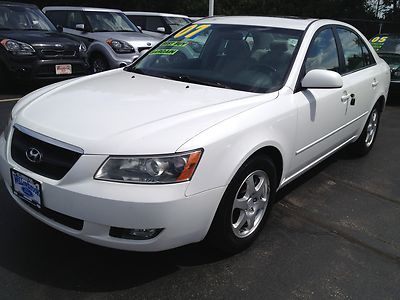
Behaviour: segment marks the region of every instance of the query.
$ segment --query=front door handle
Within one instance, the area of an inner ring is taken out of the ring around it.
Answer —
[[[379,80],[378,82],[375,78],[374,81],[372,83],[372,87],[374,87],[378,86],[379,82]]]
[[[347,95],[344,95],[341,97],[341,101],[344,103],[348,101],[349,99],[350,101],[351,95],[349,94],[345,94]]]

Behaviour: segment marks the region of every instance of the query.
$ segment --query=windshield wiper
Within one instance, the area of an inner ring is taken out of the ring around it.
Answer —
[[[191,83],[204,85],[222,88],[225,88],[230,89],[231,87],[227,85],[217,81],[206,80],[204,79],[194,77],[187,75],[181,75],[177,76],[173,76],[175,77],[170,76],[169,78],[175,80]]]
[[[139,74],[146,75],[148,74],[141,69],[135,68],[131,68],[129,69],[125,69],[128,71]]]

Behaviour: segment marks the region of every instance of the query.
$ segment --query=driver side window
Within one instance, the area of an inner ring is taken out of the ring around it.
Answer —
[[[321,31],[314,39],[311,43],[309,48],[305,62],[305,68],[307,74],[310,70],[319,69],[329,70],[339,72],[339,63],[337,47],[332,29],[328,28]]]

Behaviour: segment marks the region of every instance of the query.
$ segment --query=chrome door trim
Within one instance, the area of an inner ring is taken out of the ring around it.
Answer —
[[[353,123],[357,121],[369,113],[369,111],[366,111],[361,115],[352,120],[336,129],[322,137],[306,146],[296,151],[295,154],[297,155],[307,150],[312,147],[328,138],[341,130],[345,128]]]
[[[320,157],[292,175],[287,178],[283,178],[279,187],[279,189],[297,177],[322,161],[349,143],[357,138],[356,134],[350,138],[341,144],[324,155]]]

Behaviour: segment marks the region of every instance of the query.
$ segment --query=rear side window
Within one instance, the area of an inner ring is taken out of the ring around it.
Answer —
[[[161,17],[153,16],[147,16],[146,19],[146,30],[150,31],[154,31],[156,32],[158,27],[164,27],[165,29],[165,26],[163,22]]]
[[[60,25],[65,27],[66,23],[65,24],[66,18],[66,12],[60,11],[48,11],[47,10],[46,15],[54,25]]]
[[[339,65],[338,52],[334,36],[332,29],[328,28],[323,30],[315,37],[310,46],[305,62],[305,66],[306,72],[309,72],[310,70],[319,69],[329,70],[339,72]]]
[[[365,46],[360,38],[354,33],[348,30],[342,28],[338,28],[337,30],[344,54],[345,64],[344,69],[344,73],[349,73],[360,69],[368,66],[368,63],[371,64],[371,61],[366,61],[366,59],[364,51],[368,49],[363,49]]]

